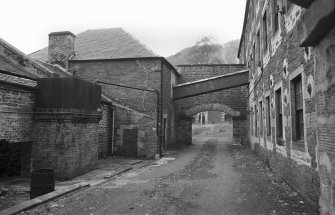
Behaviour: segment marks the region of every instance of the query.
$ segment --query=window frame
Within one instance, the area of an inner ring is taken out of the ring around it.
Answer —
[[[279,32],[280,26],[280,21],[279,12],[277,10],[278,4],[278,0],[272,0],[272,25],[273,37]]]
[[[272,133],[271,116],[271,102],[270,95],[265,98],[266,104],[266,135],[267,137],[271,137]]]
[[[304,141],[304,125],[305,127],[304,120],[304,111],[303,102],[304,104],[303,93],[302,76],[303,75],[299,74],[291,80],[291,102],[292,108],[291,106],[292,114],[292,140],[297,142],[302,141]]]
[[[255,137],[256,137],[260,136],[258,134],[258,121],[257,123],[258,119],[258,108],[256,104],[254,105],[255,115],[254,117],[256,118],[254,118],[255,124]]]
[[[260,120],[259,125],[260,129],[259,130],[259,135],[260,137],[264,137],[264,127],[263,116],[264,118],[263,111],[263,103],[261,99],[259,102],[259,108],[260,112],[259,116]]]
[[[283,114],[283,96],[282,87],[277,88],[279,89],[275,89],[275,103],[276,121],[276,144],[279,145],[283,146],[284,144],[283,140],[284,138],[284,133]]]
[[[262,16],[262,41],[263,53],[263,57],[267,53],[269,49],[268,32],[268,25],[267,10],[265,10],[263,15]]]

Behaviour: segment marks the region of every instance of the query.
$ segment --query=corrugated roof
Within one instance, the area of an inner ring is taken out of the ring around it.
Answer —
[[[158,57],[158,55],[156,54],[131,35],[121,28],[107,28],[109,29],[104,29],[88,30],[77,35],[75,39],[75,51],[76,55],[71,60],[86,60],[109,59],[136,58],[145,57]],[[46,62],[48,57],[48,49],[47,47],[28,55],[31,57]]]

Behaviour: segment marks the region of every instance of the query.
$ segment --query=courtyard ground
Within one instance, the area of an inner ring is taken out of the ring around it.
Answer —
[[[221,130],[213,136],[213,132],[194,134],[193,144],[189,146],[180,146],[168,151],[163,159],[149,166],[129,172],[100,184],[68,195],[20,214],[69,214],[73,215],[90,214],[140,214],[147,215],[165,214],[169,215],[178,214],[197,214],[201,215],[208,214],[246,215],[303,214],[317,214],[314,208],[267,167],[245,146],[232,145],[231,133],[231,126],[224,125]]]

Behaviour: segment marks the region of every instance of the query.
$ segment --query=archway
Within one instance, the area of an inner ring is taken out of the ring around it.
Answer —
[[[179,113],[177,126],[177,130],[176,134],[177,142],[187,144],[192,144],[192,130],[193,116],[198,113],[206,111],[217,111],[222,112],[228,115],[232,118],[233,132],[233,136],[235,143],[241,143],[241,141],[246,134],[246,118],[242,117],[240,111],[235,110],[227,105],[219,103],[210,103],[208,104],[197,105],[186,109],[183,113]]]

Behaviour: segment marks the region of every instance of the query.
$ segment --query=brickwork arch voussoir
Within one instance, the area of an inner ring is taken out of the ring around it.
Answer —
[[[185,111],[185,115],[190,117],[200,112],[207,111],[218,111],[223,112],[232,116],[240,116],[240,112],[233,109],[226,105],[218,103],[212,103],[208,104],[198,105],[189,109]]]

